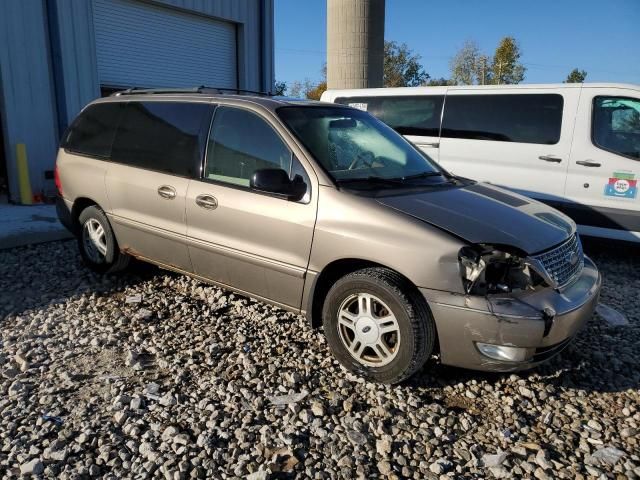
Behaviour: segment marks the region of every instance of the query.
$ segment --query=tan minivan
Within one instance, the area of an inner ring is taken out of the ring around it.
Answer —
[[[205,88],[185,91],[129,90],[89,104],[64,135],[56,164],[56,180],[60,193],[59,218],[76,234],[83,260],[97,272],[113,272],[124,268],[132,256],[306,315],[313,327],[322,327],[333,353],[345,367],[369,379],[389,383],[399,382],[420,369],[431,355],[439,355],[441,363],[474,369],[508,371],[531,367],[562,351],[593,313],[602,281],[596,267],[583,253],[574,221],[548,206],[494,186],[451,175],[389,127],[366,112],[346,106],[262,96],[231,95]]]

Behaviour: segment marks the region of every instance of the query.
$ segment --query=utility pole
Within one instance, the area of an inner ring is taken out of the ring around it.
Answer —
[[[502,68],[503,64],[504,63],[500,62],[497,64],[498,68],[498,76],[497,81],[498,79],[498,84],[502,84],[502,78],[501,76],[502,72]]]
[[[384,38],[385,0],[327,0],[327,88],[356,88],[383,87]]]

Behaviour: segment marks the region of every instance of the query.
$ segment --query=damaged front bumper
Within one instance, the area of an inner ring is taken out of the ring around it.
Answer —
[[[485,297],[432,290],[421,288],[420,290],[428,302],[435,320],[440,348],[441,360],[443,364],[478,370],[501,371],[512,371],[530,368],[549,359],[567,346],[575,335],[592,315],[597,303],[601,286],[601,277],[594,263],[586,255],[584,268],[580,276],[570,285],[561,291],[548,288],[514,294],[496,294]],[[509,347],[502,350],[514,353],[513,360],[498,359],[501,355],[499,347]]]

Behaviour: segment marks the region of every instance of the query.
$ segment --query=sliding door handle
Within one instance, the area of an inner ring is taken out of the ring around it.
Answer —
[[[538,157],[541,160],[554,163],[561,163],[562,161],[562,159],[554,156],[542,155]]]
[[[591,160],[587,160],[583,161],[576,161],[576,164],[579,165],[587,167],[600,167],[601,165],[601,163],[595,162]]]

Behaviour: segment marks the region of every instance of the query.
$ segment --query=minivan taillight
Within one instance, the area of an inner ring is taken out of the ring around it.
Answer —
[[[61,184],[58,167],[57,162],[57,160],[55,165],[54,172],[54,179],[55,185],[60,196],[63,196],[62,184]]]

